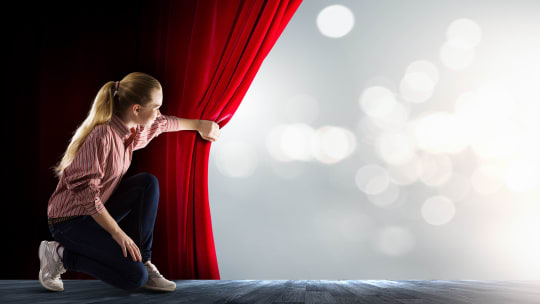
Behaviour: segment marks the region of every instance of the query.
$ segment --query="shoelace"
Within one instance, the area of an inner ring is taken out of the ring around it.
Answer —
[[[152,263],[148,262],[148,263],[144,265],[148,267],[147,268],[149,276],[154,277],[163,278],[163,277],[159,272],[156,267]]]
[[[54,280],[58,280],[60,279],[60,275],[66,272],[66,269],[64,268],[62,260],[58,257],[60,259],[57,261],[55,261],[54,266],[54,272],[58,274],[52,279]],[[56,247],[52,250],[56,251]],[[56,252],[52,253],[55,254],[56,254]]]
[[[63,266],[61,261],[59,261],[59,262],[55,267],[55,271],[57,274],[54,278],[54,280],[59,280],[61,275],[62,274],[66,272],[66,270]]]

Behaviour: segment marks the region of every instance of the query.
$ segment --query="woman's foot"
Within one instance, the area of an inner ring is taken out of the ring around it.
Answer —
[[[176,288],[176,282],[172,281],[166,279],[160,274],[155,265],[153,265],[149,260],[144,263],[148,272],[148,280],[146,284],[141,287],[148,289],[160,291],[174,291]]]
[[[60,279],[60,275],[66,272],[66,270],[60,257],[57,252],[57,248],[60,244],[56,241],[49,242],[44,240],[40,243],[39,252],[40,266],[39,277],[40,283],[47,289],[53,291],[64,291],[62,279]]]

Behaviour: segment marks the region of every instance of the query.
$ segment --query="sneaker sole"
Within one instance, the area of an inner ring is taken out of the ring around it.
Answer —
[[[170,292],[175,291],[176,287],[176,286],[173,288],[164,288],[149,286],[143,286],[142,288],[151,290],[160,291],[168,291]]]
[[[52,286],[46,285],[43,279],[43,272],[42,274],[43,265],[45,264],[44,259],[45,261],[45,252],[47,244],[47,241],[43,240],[40,245],[38,256],[40,260],[39,280],[42,286],[49,290],[54,291],[62,291],[65,289]]]

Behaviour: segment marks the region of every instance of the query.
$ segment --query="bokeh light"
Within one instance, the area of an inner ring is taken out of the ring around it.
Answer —
[[[322,34],[328,37],[333,38],[340,38],[346,35],[353,29],[354,25],[354,16],[352,12],[348,7],[341,5],[332,5],[325,8],[318,14],[316,22],[319,30]]]
[[[471,49],[477,46],[480,42],[482,38],[482,31],[478,24],[474,21],[470,19],[463,18],[454,21],[450,24],[447,30],[447,40],[450,45],[454,48],[467,49]]]
[[[446,41],[440,49],[440,57],[443,64],[448,68],[454,70],[462,70],[470,66],[473,62],[475,58],[475,49],[471,48],[472,49],[456,48]]]
[[[432,225],[442,225],[446,224],[452,220],[455,214],[455,207],[453,202],[448,198],[444,196],[438,195],[427,199],[422,206],[421,211],[422,216],[426,222]]]

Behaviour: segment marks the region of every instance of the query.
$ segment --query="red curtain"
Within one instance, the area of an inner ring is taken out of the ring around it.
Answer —
[[[156,70],[156,77],[162,82],[164,94],[162,113],[190,119],[201,119],[215,121],[226,132],[225,126],[234,115],[263,61],[300,5],[302,0],[248,0],[244,1],[194,0],[160,2],[146,1],[142,9],[140,51],[141,64],[148,70]],[[155,174],[160,182],[160,200],[154,233],[152,260],[164,276],[170,279],[220,279],[214,243],[208,196],[208,162],[211,142],[202,139],[196,131],[168,132],[138,153],[138,171],[146,171]]]

